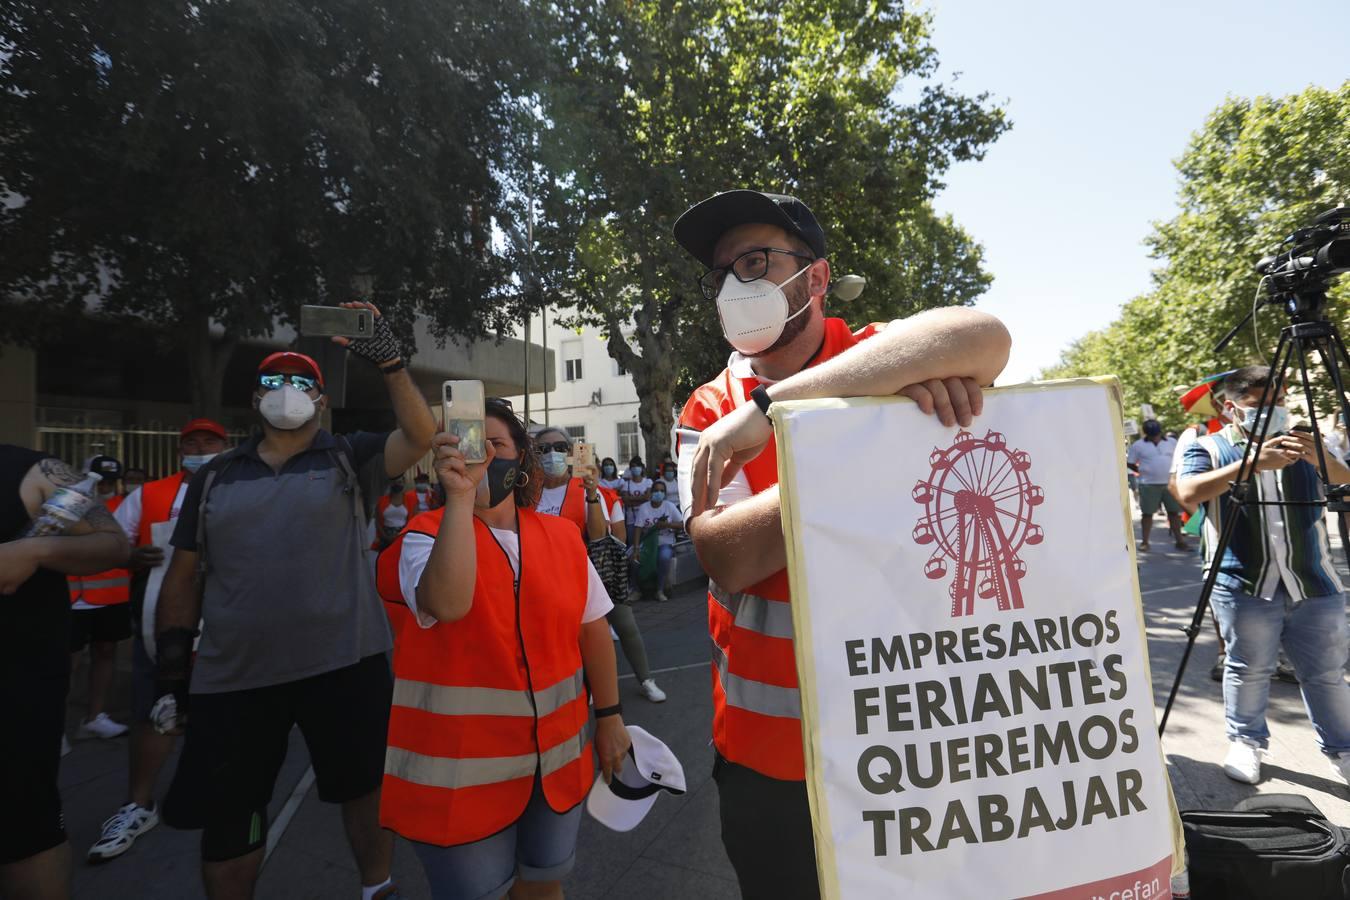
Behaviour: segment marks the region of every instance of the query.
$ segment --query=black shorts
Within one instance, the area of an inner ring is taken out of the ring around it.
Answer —
[[[0,714],[0,796],[4,801],[5,815],[0,818],[0,865],[16,862],[61,844],[66,840],[58,781],[68,679],[65,675],[36,676],[32,673],[21,674],[8,667],[0,670]]]
[[[82,650],[90,643],[116,643],[130,638],[132,633],[130,605],[126,602],[89,609],[72,609],[70,635],[71,633],[70,651],[75,652]]]
[[[807,789],[804,781],[783,781],[766,776],[746,767],[726,761],[719,754],[715,759],[713,777],[718,786],[722,839],[729,858],[736,872],[744,900],[820,900],[814,841]]]
[[[308,747],[321,801],[339,803],[360,798],[381,786],[393,682],[386,655],[376,653],[351,666],[292,682],[242,691],[190,695],[184,750],[164,806],[165,821],[174,827],[195,829],[246,817],[267,806],[287,750],[290,729],[297,724]]]

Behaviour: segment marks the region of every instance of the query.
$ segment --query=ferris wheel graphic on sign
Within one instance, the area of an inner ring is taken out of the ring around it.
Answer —
[[[1029,480],[1030,458],[1025,451],[1008,448],[1004,434],[990,430],[983,439],[963,430],[956,435],[949,449],[935,448],[930,457],[932,468],[928,479],[918,481],[911,494],[926,510],[913,529],[913,538],[919,545],[936,545],[924,568],[927,577],[935,580],[947,576],[949,564],[955,566],[955,575],[949,588],[953,617],[973,614],[976,599],[994,599],[1000,612],[1024,607],[1019,583],[1027,568],[1018,553],[1024,545],[1039,545],[1044,537],[1043,529],[1032,521],[1034,508],[1044,502],[1044,491]]]

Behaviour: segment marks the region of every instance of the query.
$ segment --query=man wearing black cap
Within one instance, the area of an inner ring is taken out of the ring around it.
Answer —
[[[678,432],[679,482],[685,525],[710,579],[709,626],[713,641],[714,777],[719,786],[723,840],[746,900],[818,897],[814,844],[805,784],[801,718],[772,429],[764,412],[774,400],[902,394],[947,424],[967,425],[982,409],[981,385],[990,385],[1006,363],[1011,339],[998,319],[968,309],[946,308],[853,331],[840,319],[825,317],[824,302],[831,280],[823,230],[806,204],[790,196],[738,189],[719,194],[692,207],[674,224],[675,239],[707,268],[699,283],[706,300],[716,303],[724,333],[734,350],[724,371],[694,392],[682,411]]]
[[[126,567],[117,567],[90,575],[68,576],[72,608],[71,646],[72,662],[85,647],[89,647],[88,711],[77,732],[79,737],[114,738],[127,732],[128,727],[111,719],[104,710],[111,685],[117,644],[131,637],[130,583],[131,573]],[[92,458],[87,465],[87,471],[98,474],[97,499],[112,514],[124,499],[118,492],[118,482],[123,473],[122,463],[113,457],[101,455]]]

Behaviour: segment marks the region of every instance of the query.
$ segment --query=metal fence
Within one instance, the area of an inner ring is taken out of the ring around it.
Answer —
[[[41,424],[37,428],[39,449],[57,456],[78,470],[93,455],[108,455],[120,460],[124,466],[145,469],[151,479],[169,476],[179,470],[179,432],[175,430],[137,429],[121,429]],[[246,432],[230,432],[230,445],[238,444],[248,436]]]

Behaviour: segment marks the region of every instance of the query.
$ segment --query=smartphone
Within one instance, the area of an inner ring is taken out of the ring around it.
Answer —
[[[442,386],[442,406],[444,430],[460,437],[459,447],[468,463],[481,463],[486,461],[485,438],[485,394],[482,381],[474,380],[446,380]]]
[[[578,441],[573,446],[573,453],[568,459],[568,464],[574,467],[574,473],[581,478],[589,471],[598,477],[598,470],[596,472],[594,446],[584,441]]]
[[[373,334],[373,313],[367,308],[351,308],[314,305],[301,306],[300,333],[305,336],[341,336],[351,338],[370,338]]]

